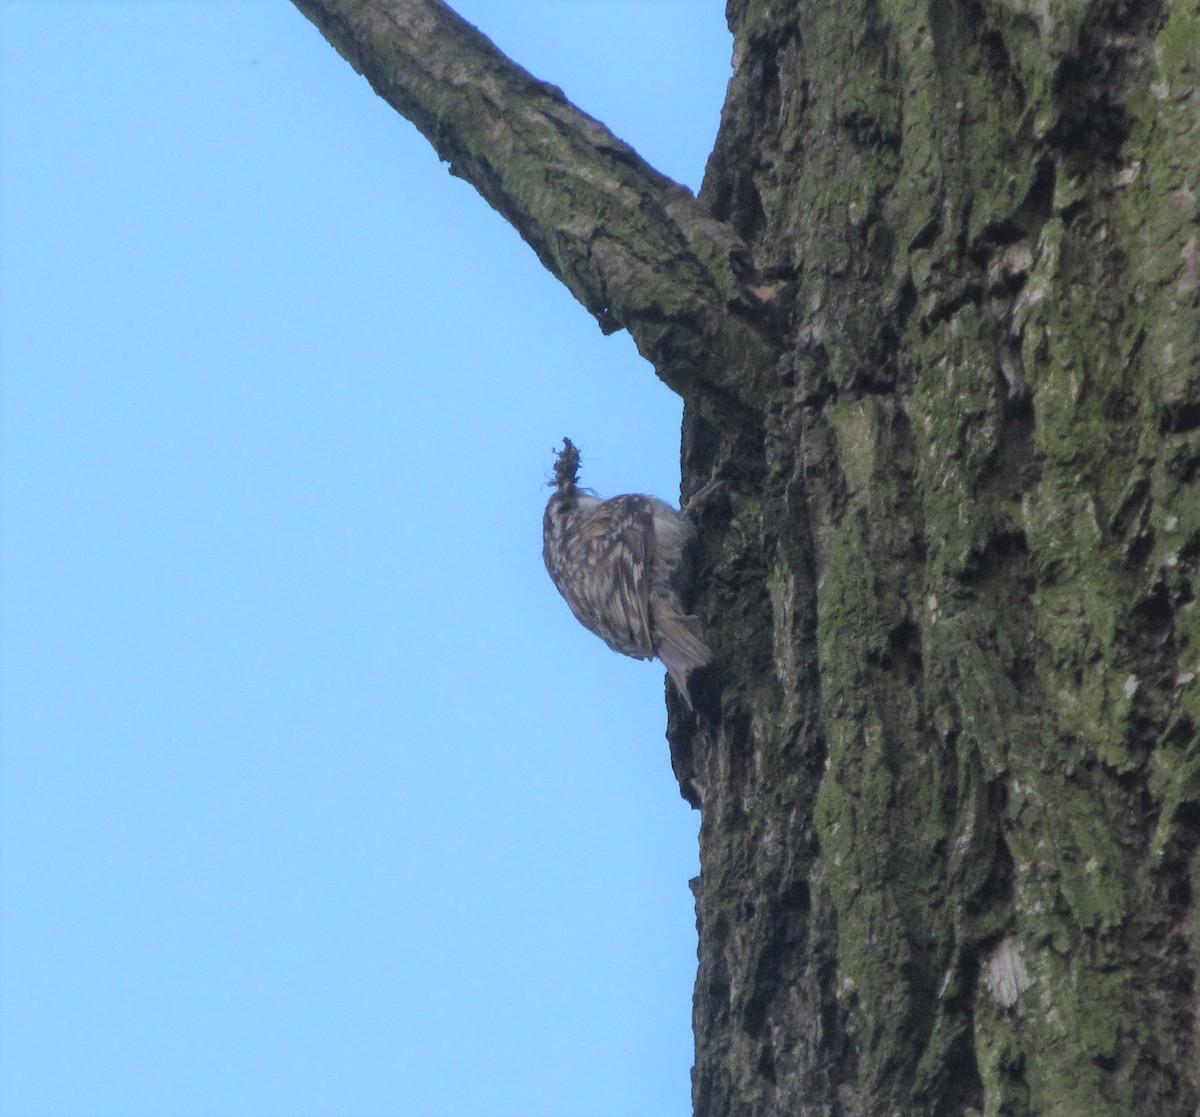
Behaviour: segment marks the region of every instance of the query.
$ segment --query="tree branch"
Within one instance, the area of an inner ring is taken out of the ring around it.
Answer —
[[[730,228],[710,216],[685,188],[655,170],[602,125],[573,106],[558,88],[534,79],[440,0],[293,0],[299,8],[383,99],[417,126],[456,175],[471,183],[534,249],[542,263],[565,284],[607,333],[626,327],[667,384],[683,395],[702,383],[745,398],[756,368],[770,367],[771,343],[761,306],[745,293],[740,280],[750,270],[749,253]]]

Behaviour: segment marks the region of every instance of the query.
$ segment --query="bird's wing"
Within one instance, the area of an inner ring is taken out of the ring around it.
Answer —
[[[567,599],[578,620],[603,639],[612,649],[634,658],[651,659],[656,655],[650,622],[649,589],[655,542],[653,514],[648,498],[632,493],[596,503],[586,511],[587,522],[574,541],[583,551],[572,565],[581,574]]]

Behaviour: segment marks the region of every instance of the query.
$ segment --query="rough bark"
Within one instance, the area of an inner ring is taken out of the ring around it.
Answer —
[[[1195,888],[1200,827],[1200,621],[1193,605],[1200,548],[1200,97],[1200,14],[1193,3],[850,0],[729,0],[736,69],[699,204],[433,0],[296,0],[335,45],[517,229],[606,329],[623,327],[687,403],[683,450],[685,490],[720,472],[728,495],[702,513],[699,600],[718,659],[695,679],[696,716],[672,701],[669,739],[683,794],[702,811],[694,1102],[700,1117],[928,1114],[1192,1115],[1197,1109]]]
[[[601,124],[569,103],[557,87],[538,81],[506,57],[480,33],[439,0],[296,0],[296,4],[383,99],[416,124],[456,175],[465,179],[524,237],[547,268],[562,281],[608,333],[625,327],[666,382],[681,393],[706,385],[720,397],[744,397],[763,366],[770,348],[752,321],[752,307],[738,277],[749,257],[728,226],[714,221],[687,190],[652,168]]]

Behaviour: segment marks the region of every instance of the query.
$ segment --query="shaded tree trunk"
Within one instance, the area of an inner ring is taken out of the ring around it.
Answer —
[[[1195,881],[1200,824],[1200,620],[1193,606],[1200,549],[1200,218],[1200,14],[1193,3],[846,0],[729,0],[735,71],[700,199],[655,172],[609,132],[509,61],[437,0],[295,0],[344,56],[506,217],[606,330],[624,328],[685,403],[684,493],[719,473],[727,495],[701,513],[701,612],[718,658],[694,679],[695,715],[673,698],[668,735],[683,794],[702,811],[694,1106],[699,1117],[928,1114],[1190,1115],[1197,1110]]]

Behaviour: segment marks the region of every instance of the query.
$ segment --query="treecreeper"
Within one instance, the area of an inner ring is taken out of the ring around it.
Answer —
[[[543,520],[543,559],[552,580],[579,622],[617,652],[638,659],[660,659],[689,708],[688,677],[693,669],[707,665],[712,658],[699,618],[686,612],[684,604],[689,578],[688,550],[695,537],[695,528],[684,512],[651,495],[626,494],[604,499],[578,485],[579,451],[566,437],[554,467],[554,492],[548,501]]]

